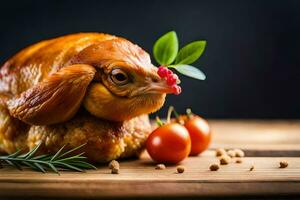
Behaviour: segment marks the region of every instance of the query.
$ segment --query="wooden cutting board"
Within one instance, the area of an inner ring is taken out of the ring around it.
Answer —
[[[98,166],[98,170],[90,170],[85,173],[69,172],[64,172],[59,176],[53,173],[43,174],[28,170],[19,171],[11,168],[0,169],[0,197],[45,197],[49,198],[66,197],[87,198],[110,197],[146,197],[179,196],[183,197],[194,196],[228,196],[251,195],[291,195],[300,194],[300,121],[266,121],[210,120],[213,131],[213,140],[212,149],[221,147],[228,148],[241,148],[245,150],[247,156],[241,164],[233,163],[221,167],[219,171],[213,172],[209,170],[210,164],[218,162],[214,155],[214,150],[206,151],[203,155],[196,157],[191,157],[180,163],[186,167],[184,174],[178,174],[175,166],[169,166],[164,170],[155,170],[155,165],[145,152],[139,160],[129,160],[120,162],[121,167],[120,174],[111,174],[107,166]],[[283,169],[278,168],[281,160],[288,160],[289,166]],[[256,166],[253,171],[248,171],[252,165]]]

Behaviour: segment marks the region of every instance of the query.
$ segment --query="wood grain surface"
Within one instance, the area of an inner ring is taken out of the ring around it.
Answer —
[[[246,151],[248,156],[295,156],[300,157],[300,120],[291,120],[287,121],[283,120],[210,120],[210,124],[213,132],[213,136],[211,148],[240,148]]]
[[[300,148],[300,121],[248,121],[232,120],[228,121],[216,120],[210,121],[214,134],[212,148],[241,148],[246,150],[246,154],[250,153],[252,157],[244,157],[242,163],[238,164],[233,162],[228,165],[222,165],[218,171],[213,172],[209,170],[210,164],[218,162],[212,150],[206,151],[203,155],[186,159],[180,164],[186,167],[184,174],[178,174],[175,166],[169,166],[164,170],[155,170],[155,165],[145,152],[139,160],[128,160],[120,162],[121,166],[120,174],[111,174],[106,165],[98,166],[98,170],[90,170],[85,173],[63,172],[59,175],[52,173],[43,174],[28,170],[19,171],[11,168],[4,168],[0,170],[0,197],[29,197],[62,198],[66,197],[75,198],[122,197],[153,197],[223,196],[258,195],[300,195],[300,159],[298,155]],[[289,166],[283,169],[278,168],[281,160],[288,160]],[[252,165],[256,166],[253,171],[248,171]],[[281,157],[282,152],[286,157]]]

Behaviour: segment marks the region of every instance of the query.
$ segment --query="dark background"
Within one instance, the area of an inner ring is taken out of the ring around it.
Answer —
[[[186,107],[192,107],[195,112],[210,118],[300,118],[300,40],[300,1],[285,0],[279,1],[246,0],[242,1],[236,0],[219,1],[215,0],[182,0],[164,1],[160,0],[144,1],[138,0],[124,1],[91,1],[87,0],[73,1],[28,1],[9,0],[1,2],[0,23],[0,62],[2,63],[22,48],[44,39],[76,32],[104,32],[122,36],[138,44],[150,53],[152,52],[152,45],[159,36],[168,31],[173,30],[177,32],[181,46],[191,41],[199,39],[206,39],[208,43],[205,53],[195,65],[205,72],[208,80],[198,81],[182,77],[183,93],[179,96],[169,96],[163,110],[158,114],[163,115],[168,105],[173,105],[182,113]]]

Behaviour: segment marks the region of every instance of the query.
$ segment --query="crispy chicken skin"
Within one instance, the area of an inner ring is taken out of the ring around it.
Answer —
[[[31,126],[28,135],[27,144],[31,150],[38,142],[43,141],[44,145],[43,151],[49,153],[58,151],[61,146],[68,143],[68,147],[75,147],[87,142],[87,144],[82,150],[91,162],[106,162],[115,159],[136,156],[142,151],[144,144],[149,132],[151,131],[151,127],[148,120],[149,120],[147,115],[143,115],[124,122],[114,122],[102,120],[90,115],[83,116],[79,115],[67,122],[59,124],[47,126]]]
[[[0,70],[0,152],[11,153],[21,148],[25,151],[31,149],[42,141],[42,152],[52,153],[56,151],[65,144],[69,148],[75,147],[83,143],[87,143],[84,150],[89,160],[96,162],[105,162],[123,157],[128,157],[136,155],[140,152],[151,129],[147,114],[156,111],[163,105],[166,93],[172,93],[172,89],[166,82],[157,75],[157,69],[151,63],[150,57],[144,50],[125,39],[106,34],[96,33],[78,33],[40,42],[24,49],[3,64]]]

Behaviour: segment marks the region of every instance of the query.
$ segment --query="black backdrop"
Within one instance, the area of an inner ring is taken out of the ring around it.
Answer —
[[[285,0],[279,1],[246,0],[242,1],[236,0],[219,1],[215,0],[181,0],[165,1],[159,0],[145,1],[137,0],[91,1],[87,0],[73,1],[69,0],[35,1],[30,0],[24,1],[10,0],[1,2],[0,21],[0,62],[2,63],[9,57],[25,46],[44,39],[75,32],[86,32],[91,31],[111,33],[125,37],[140,45],[149,52],[153,51],[151,46],[158,36],[170,30],[176,30],[182,44],[198,39],[205,39],[209,42],[205,53],[195,65],[202,69],[207,74],[207,80],[202,82],[182,77],[183,94],[179,96],[168,96],[164,109],[160,110],[161,115],[165,112],[167,105],[175,105],[180,112],[190,106],[196,112],[210,118],[300,118],[300,39],[300,1]]]

